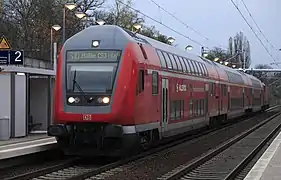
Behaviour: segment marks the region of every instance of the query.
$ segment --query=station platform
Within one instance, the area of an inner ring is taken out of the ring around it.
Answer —
[[[48,137],[46,133],[40,133],[33,133],[28,135],[28,136],[20,138],[12,138],[6,141],[0,141],[0,160],[17,157],[19,156],[26,155],[38,152],[50,150],[56,148],[57,144],[56,138],[52,137]]]
[[[256,163],[252,168],[244,179],[245,180],[281,180],[281,133],[279,133],[275,138],[270,145]]]

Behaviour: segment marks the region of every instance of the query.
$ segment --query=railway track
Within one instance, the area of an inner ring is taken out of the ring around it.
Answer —
[[[191,163],[190,162],[181,166],[166,174],[158,178],[158,180],[194,180],[205,179],[232,180],[236,178],[243,170],[253,159],[256,155],[266,144],[268,142],[280,131],[281,125],[280,119],[276,117],[281,116],[281,113],[279,112],[266,120],[258,124],[252,128],[247,131],[242,133],[226,142],[217,148],[199,158]]]
[[[209,134],[218,130],[232,125],[238,123],[233,121],[233,122],[227,124],[216,129],[206,130],[204,132],[186,137],[178,140],[170,140],[166,142],[162,146],[151,149],[148,151],[127,159],[118,160],[118,161],[111,163],[99,164],[101,163],[84,164],[80,162],[84,160],[80,158],[73,158],[64,162],[60,164],[35,171],[8,178],[5,180],[25,180],[29,179],[36,180],[44,180],[48,179],[53,180],[57,179],[74,180],[80,180],[89,178],[94,176],[96,177],[104,177],[103,172],[107,172],[107,174],[113,175],[118,173],[124,171],[124,169],[128,163],[145,157],[152,154],[169,148],[190,140],[195,139],[201,136]],[[268,112],[279,107],[279,106],[271,108]],[[246,120],[241,119],[242,122]],[[252,119],[252,117],[247,119]]]

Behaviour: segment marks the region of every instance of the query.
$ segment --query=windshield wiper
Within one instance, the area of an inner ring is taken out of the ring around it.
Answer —
[[[93,99],[90,98],[88,101],[87,98],[85,94],[85,93],[76,80],[76,75],[77,71],[75,69],[74,74],[74,76],[72,80],[73,82],[73,91],[74,93],[75,86],[76,86],[78,90],[82,93],[85,100],[89,102]]]

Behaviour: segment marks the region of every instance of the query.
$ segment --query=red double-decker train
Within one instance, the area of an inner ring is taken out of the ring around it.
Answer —
[[[54,124],[48,127],[48,136],[55,136],[59,145],[67,154],[80,155],[109,155],[122,153],[132,149],[141,149],[164,138],[169,137],[205,126],[213,126],[230,118],[240,116],[246,113],[264,110],[269,107],[269,101],[268,88],[259,80],[255,77],[176,48],[145,36],[128,31],[113,25],[106,25],[102,26],[93,26],[83,30],[66,41],[60,53],[58,62],[54,102]]]

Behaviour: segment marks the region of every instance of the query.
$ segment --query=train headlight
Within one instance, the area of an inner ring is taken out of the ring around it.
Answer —
[[[73,97],[69,97],[68,100],[69,103],[71,103],[75,102],[75,98]]]
[[[110,100],[109,97],[104,97],[102,100],[102,102],[106,104],[109,103]]]

